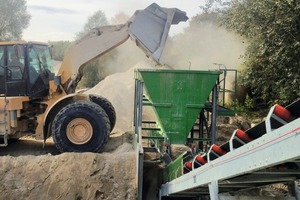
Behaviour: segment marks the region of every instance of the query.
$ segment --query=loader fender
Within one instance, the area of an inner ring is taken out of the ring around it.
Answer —
[[[44,141],[49,137],[51,136],[51,125],[55,117],[60,110],[64,107],[74,102],[79,101],[90,101],[89,96],[81,93],[74,93],[65,96],[55,101],[52,105],[50,104],[48,105],[49,109],[47,109],[46,114],[45,112],[43,131],[43,137]]]

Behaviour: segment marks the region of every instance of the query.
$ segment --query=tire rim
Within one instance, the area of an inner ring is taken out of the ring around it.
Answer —
[[[75,118],[77,119],[73,119],[67,126],[67,137],[72,143],[80,145],[83,144],[87,143],[91,138],[93,134],[93,129],[90,123],[90,122],[85,119],[81,118]]]

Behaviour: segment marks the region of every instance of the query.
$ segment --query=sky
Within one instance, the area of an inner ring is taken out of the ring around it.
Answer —
[[[104,12],[108,20],[112,19],[117,13],[123,12],[129,16],[132,16],[136,10],[143,9],[155,2],[162,7],[174,8],[174,7],[186,12],[188,17],[191,18],[200,12],[199,6],[204,4],[206,0],[158,0],[154,1],[148,0],[41,0],[27,0],[27,8],[31,18],[29,26],[23,33],[23,39],[26,40],[46,42],[51,41],[70,40],[74,40],[76,33],[80,32],[87,21],[89,16],[93,15],[96,11],[101,10]],[[176,25],[171,28],[170,33],[172,35],[176,34],[182,31],[184,27],[188,26],[188,22],[182,22],[178,25]]]

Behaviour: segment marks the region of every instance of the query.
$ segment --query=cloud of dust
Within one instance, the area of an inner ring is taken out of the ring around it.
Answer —
[[[224,28],[216,26],[211,23],[200,23],[197,27],[191,28],[192,27],[187,28],[185,32],[174,36],[168,39],[164,51],[160,60],[162,64],[165,64],[175,69],[209,70],[218,69],[219,65],[214,65],[214,63],[222,64],[231,69],[238,69],[244,60],[240,57],[244,54],[246,46],[236,34],[229,32]],[[149,60],[146,56],[144,52],[137,47],[130,39],[109,53],[113,56],[113,59],[104,60],[105,63],[101,63],[106,67],[100,71],[105,75],[109,75],[114,73],[126,71],[139,62]]]
[[[138,63],[142,61],[146,61],[149,60],[146,56],[146,54],[136,46],[134,42],[129,39],[129,40],[115,49],[110,52],[111,56],[112,55],[113,59],[110,59],[104,60],[103,66],[105,66],[101,71],[105,76],[120,72],[124,72],[128,70],[134,66]]]
[[[246,48],[246,44],[242,42],[241,38],[237,35],[231,32],[228,32],[225,28],[219,27],[211,23],[200,23],[192,28],[190,27],[185,30],[184,34],[179,34],[168,40],[164,53],[161,58],[162,62],[166,63],[175,69],[198,70],[215,70],[220,68],[224,70],[224,66],[228,69],[239,69],[244,61],[242,58]],[[227,90],[234,90],[235,76],[235,72],[228,72],[226,77],[225,88]],[[233,93],[225,93],[225,99],[220,96],[219,100],[227,104],[231,104],[231,100],[233,99]],[[224,74],[219,78],[222,79]],[[223,93],[219,94],[223,95]]]
[[[102,66],[104,67],[101,71],[105,77],[109,75],[121,72],[125,72],[134,66],[138,63],[143,63],[143,61],[149,62],[149,60],[146,56],[144,52],[130,39],[127,40],[127,41],[111,51],[109,54],[112,56],[112,59],[108,59],[104,60],[104,62]],[[118,12],[113,18],[112,17],[110,21],[111,25],[124,24],[129,20],[130,16],[126,14],[122,11]]]
[[[222,64],[231,69],[237,69],[238,67],[243,61],[240,56],[244,54],[245,49],[245,45],[238,36],[233,33],[228,32],[228,31],[221,27],[218,27],[210,23],[200,23],[198,27],[193,28],[189,28],[185,30],[184,34],[180,34],[175,36],[170,40],[168,41],[163,55],[161,60],[165,63],[176,69],[208,70],[217,69],[219,67],[213,64],[215,63]]]

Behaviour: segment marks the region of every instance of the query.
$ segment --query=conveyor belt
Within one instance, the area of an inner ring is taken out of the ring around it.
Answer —
[[[192,167],[191,171],[176,179],[162,185],[161,190],[161,196],[187,197],[191,196],[195,197],[210,194],[211,199],[218,199],[218,194],[231,191],[282,182],[289,182],[300,178],[300,150],[299,146],[300,142],[300,100],[298,100],[286,107],[284,112],[292,116],[277,114],[281,117],[279,117],[273,113],[277,106],[272,107],[265,121],[250,129],[244,132],[251,140],[245,142],[233,135],[230,141],[220,146],[211,147],[207,154],[201,156],[208,162],[199,167],[195,164],[195,160],[190,162]],[[225,155],[218,155],[219,150],[227,152]]]

